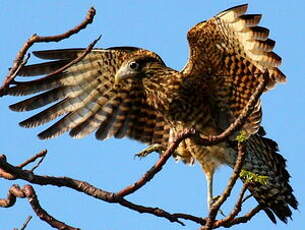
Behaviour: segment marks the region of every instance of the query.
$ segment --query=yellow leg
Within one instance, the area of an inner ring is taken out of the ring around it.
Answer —
[[[139,153],[135,154],[135,158],[136,157],[142,158],[147,156],[151,153],[153,152],[157,152],[161,154],[164,149],[163,149],[162,145],[158,144],[155,144],[151,145],[147,147],[141,151]]]

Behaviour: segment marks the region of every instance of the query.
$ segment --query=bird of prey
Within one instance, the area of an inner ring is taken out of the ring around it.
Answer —
[[[167,66],[157,54],[144,49],[133,47],[115,47],[104,49],[94,49],[79,62],[56,74],[50,74],[81,55],[85,49],[73,49],[38,51],[34,53],[37,57],[53,61],[25,66],[19,71],[18,76],[31,76],[46,75],[45,77],[24,81],[17,81],[6,91],[8,95],[21,96],[35,94],[34,96],[10,106],[13,111],[27,111],[37,109],[52,103],[54,104],[20,123],[24,127],[36,127],[64,115],[64,116],[38,135],[41,139],[53,138],[68,131],[73,138],[81,138],[95,131],[96,139],[103,140],[110,137],[128,137],[147,144],[158,144],[166,148],[173,137],[185,129],[192,128],[203,135],[216,135],[222,132],[239,116],[262,79],[265,72],[267,83],[265,91],[271,89],[276,83],[285,81],[285,76],[278,68],[282,59],[272,51],[276,42],[268,38],[269,30],[258,25],[262,15],[256,14],[245,14],[248,5],[240,5],[221,12],[211,19],[199,23],[189,30],[187,36],[190,48],[190,56],[186,65],[180,72]],[[242,128],[248,137],[246,144],[246,157],[243,169],[269,178],[266,184],[256,184],[249,187],[250,191],[272,221],[276,222],[275,215],[284,222],[292,215],[291,208],[297,209],[297,203],[289,182],[289,174],[286,169],[285,160],[278,152],[278,147],[275,142],[267,138],[260,124],[262,115],[259,100]],[[196,138],[185,139],[176,150],[175,157],[188,163],[197,162],[202,166],[208,181],[208,198],[212,200],[212,186],[214,170],[220,165],[234,166],[237,155],[237,144],[234,135],[227,140],[212,146],[201,145]]]

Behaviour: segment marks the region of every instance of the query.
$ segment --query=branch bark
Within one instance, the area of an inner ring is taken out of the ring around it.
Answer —
[[[38,153],[34,156],[30,158],[24,162],[18,165],[18,167],[22,168],[26,166],[31,163],[35,162],[37,159],[41,158],[43,160],[45,157],[47,153],[47,150],[42,150],[42,151]],[[38,163],[35,167],[35,168],[39,167],[40,163],[38,161]],[[30,171],[34,171],[33,169]]]
[[[20,198],[27,198],[29,203],[34,211],[38,217],[47,223],[51,226],[58,229],[65,230],[79,230],[79,228],[75,228],[68,225],[60,221],[59,221],[45,211],[41,206],[37,197],[36,193],[34,189],[31,185],[26,185],[21,188],[17,185],[13,185],[9,190],[9,191],[8,195],[6,199],[0,199],[0,206],[3,207],[10,207],[14,205],[17,197]]]

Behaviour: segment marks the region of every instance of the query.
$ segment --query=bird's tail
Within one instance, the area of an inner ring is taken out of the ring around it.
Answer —
[[[266,213],[275,224],[276,220],[274,214],[283,222],[287,223],[287,217],[291,218],[292,213],[290,208],[297,209],[298,203],[293,193],[293,190],[289,183],[290,176],[286,168],[286,161],[278,152],[278,146],[276,142],[268,138],[266,138],[258,134],[251,136],[246,145],[246,149],[247,153],[245,163],[243,168],[258,175],[267,176],[267,180],[266,184],[255,183],[248,188],[260,205],[263,205]]]

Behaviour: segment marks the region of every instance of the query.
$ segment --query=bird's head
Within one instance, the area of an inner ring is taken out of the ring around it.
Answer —
[[[119,88],[123,88],[132,86],[136,86],[136,89],[141,91],[147,100],[148,104],[159,110],[167,108],[169,106],[170,102],[175,95],[172,91],[177,88],[180,78],[176,77],[178,72],[166,66],[159,56],[151,52],[147,51],[143,51],[142,53],[136,55],[130,56],[123,62],[117,71],[115,75],[115,87]]]
[[[148,53],[150,54],[146,54],[136,55],[131,57],[124,61],[118,70],[115,75],[115,85],[117,86],[122,82],[127,79],[131,79],[131,81],[141,81],[146,78],[149,78],[154,75],[154,74],[158,68],[166,67],[165,66],[165,65],[161,59],[156,55],[152,53]]]

